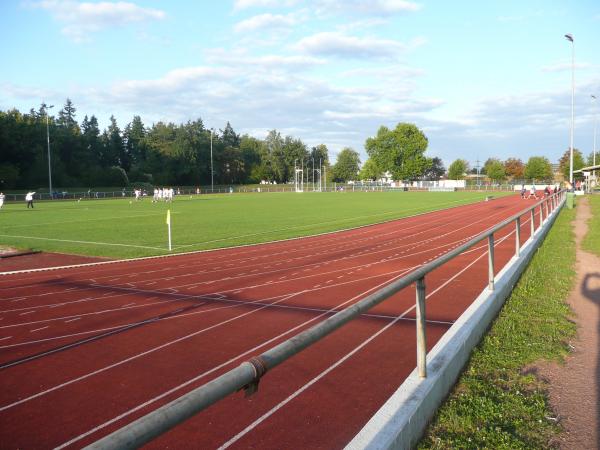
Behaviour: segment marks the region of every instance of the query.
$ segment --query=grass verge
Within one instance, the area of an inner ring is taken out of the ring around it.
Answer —
[[[544,383],[525,369],[538,360],[561,360],[568,352],[568,340],[576,334],[576,327],[569,319],[571,312],[565,301],[574,282],[575,245],[571,224],[576,211],[564,208],[542,245],[533,258],[487,335],[477,347],[453,391],[440,409],[419,445],[419,449],[466,448],[547,448],[552,438],[561,431],[552,419],[553,415],[548,404]]]
[[[600,256],[600,195],[594,194],[596,195],[587,196],[593,217],[588,221],[588,231],[582,243],[582,248],[585,250]]]

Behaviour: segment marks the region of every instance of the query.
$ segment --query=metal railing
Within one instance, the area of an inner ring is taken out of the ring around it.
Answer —
[[[262,376],[270,370],[395,294],[414,283],[416,288],[417,369],[420,377],[427,378],[426,321],[426,310],[425,306],[426,290],[425,278],[427,274],[463,253],[482,241],[487,240],[488,252],[488,290],[494,290],[495,273],[494,260],[494,234],[514,222],[515,226],[515,256],[519,258],[521,247],[521,217],[531,211],[531,240],[554,211],[561,207],[565,201],[565,190],[545,198],[478,235],[469,241],[399,279],[305,331],[289,339],[256,357],[252,358],[226,373],[146,415],[90,445],[89,449],[137,448],[157,437],[223,398],[242,389],[245,390],[247,396],[256,392]],[[535,216],[539,208],[540,219],[538,228],[535,227]]]

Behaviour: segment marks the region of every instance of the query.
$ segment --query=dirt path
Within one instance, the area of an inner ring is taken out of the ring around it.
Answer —
[[[550,402],[565,431],[559,438],[557,443],[561,449],[600,449],[600,416],[599,412],[600,394],[600,362],[599,357],[600,335],[600,257],[581,250],[581,242],[586,233],[591,212],[587,198],[579,198],[576,209],[577,218],[574,229],[577,243],[576,284],[568,299],[569,304],[575,313],[575,318],[578,328],[578,335],[576,341],[572,342],[573,352],[567,359],[564,365],[546,365],[541,370],[541,375],[550,382],[549,392]]]

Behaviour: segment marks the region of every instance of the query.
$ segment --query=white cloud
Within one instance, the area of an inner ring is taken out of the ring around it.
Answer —
[[[127,2],[101,2],[97,3],[83,2],[78,2],[74,0],[42,0],[42,1],[30,3],[30,6],[48,11],[58,21],[64,24],[61,32],[77,42],[88,40],[90,34],[107,28],[124,26],[133,23],[139,23],[154,20],[160,20],[166,17],[165,12],[157,9],[143,8],[133,3]]]
[[[520,22],[526,20],[526,17],[522,15],[518,15],[514,16],[499,16],[498,19],[499,22],[507,22],[505,23]]]
[[[371,37],[361,38],[337,32],[323,32],[301,39],[296,46],[302,52],[313,55],[326,56],[334,56],[344,58],[392,58],[397,57],[399,53],[403,52],[423,42],[422,40],[414,41],[409,45],[404,44],[397,41],[386,39],[380,39]]]
[[[265,14],[257,15],[245,20],[238,22],[234,27],[234,31],[237,33],[243,33],[252,32],[263,29],[269,29],[269,30],[293,27],[296,24],[300,22],[300,19],[296,16],[292,14],[284,15],[276,15],[268,13]]]
[[[291,70],[296,71],[310,68],[316,66],[325,64],[325,60],[305,55],[293,55],[289,56],[275,55],[252,56],[243,50],[214,49],[205,53],[207,62],[219,65],[227,65],[233,67],[258,67],[259,69],[278,70],[282,70],[286,71]]]
[[[541,69],[542,72],[561,72],[570,71],[572,68],[572,62],[559,62],[561,63],[550,64],[552,65],[543,66]],[[584,63],[575,63],[575,69],[587,69],[593,66],[588,63],[582,62]]]
[[[235,0],[234,5],[234,11],[238,11],[251,8],[262,8],[283,7],[287,7],[292,6],[299,2],[296,0]]]
[[[421,5],[415,2],[403,0],[318,0],[316,3],[317,12],[321,14],[354,13],[358,13],[363,15],[380,16],[386,16],[400,13],[415,12],[421,9]]]
[[[187,90],[197,90],[197,86],[207,86],[211,83],[215,82],[220,82],[231,77],[230,71],[224,68],[204,67],[190,67],[177,69],[167,72],[163,77],[153,80],[132,80],[116,83],[111,90],[114,95],[134,98],[140,96],[149,96],[170,94],[174,92],[184,92]]]

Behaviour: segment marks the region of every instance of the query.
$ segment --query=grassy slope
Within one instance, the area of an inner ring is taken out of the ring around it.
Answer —
[[[476,349],[462,376],[420,443],[419,448],[511,448],[547,448],[550,439],[560,430],[550,418],[552,414],[548,407],[543,383],[533,375],[524,373],[524,368],[541,359],[561,359],[567,352],[567,342],[575,333],[575,325],[569,321],[570,310],[564,301],[571,289],[574,277],[575,245],[570,223],[574,218],[574,210],[564,209],[545,241],[534,257],[488,334]]]
[[[600,257],[600,194],[595,194],[588,197],[593,216],[588,224],[588,232],[582,243],[582,248],[587,251],[594,253]]]
[[[174,251],[189,251],[268,241],[331,231],[384,221],[437,209],[441,209],[482,200],[487,193],[467,192],[444,193],[404,192],[346,193],[276,193],[221,195],[205,195],[198,197],[181,196],[169,205],[162,203],[154,204],[148,199],[130,204],[130,199],[37,202],[34,210],[27,210],[24,203],[6,204],[0,214],[0,245],[5,245],[78,254],[114,257],[131,257],[153,255],[166,253],[167,231],[165,220],[167,208],[172,210],[172,235]]]

